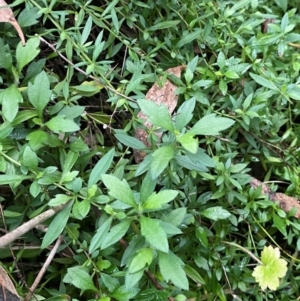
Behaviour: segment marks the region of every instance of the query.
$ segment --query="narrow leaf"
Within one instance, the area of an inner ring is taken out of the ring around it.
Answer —
[[[89,188],[93,185],[98,183],[97,182],[101,180],[102,175],[106,173],[112,162],[115,152],[114,148],[113,148],[105,154],[97,163],[93,168],[90,174],[90,176],[88,182],[88,186]]]
[[[260,85],[265,87],[274,91],[279,91],[278,87],[272,82],[269,80],[259,75],[258,75],[251,73],[250,72],[250,76],[254,79],[254,81]]]
[[[148,31],[154,31],[168,28],[173,27],[180,23],[180,21],[178,20],[174,20],[172,21],[167,21],[159,22],[159,23],[152,26],[148,28]]]

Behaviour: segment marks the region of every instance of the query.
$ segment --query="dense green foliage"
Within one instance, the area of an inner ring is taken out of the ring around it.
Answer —
[[[299,261],[296,253],[300,245],[300,226],[293,212],[287,213],[249,185],[251,177],[275,181],[272,188],[292,196],[299,195],[299,174],[300,54],[300,16],[297,1],[278,0],[204,1],[175,0],[151,1],[17,0],[12,8],[27,38],[26,47],[22,46],[12,25],[0,22],[0,94],[1,114],[0,137],[0,167],[1,201],[4,219],[0,219],[0,227],[9,231],[56,205],[67,204],[62,210],[44,223],[48,228],[46,233],[34,228],[12,244],[15,262],[9,248],[0,250],[1,262],[14,279],[18,293],[24,297],[28,290],[14,272],[19,268],[27,285],[31,285],[59,235],[63,234],[63,242],[34,293],[38,300],[134,300],[139,301],[162,300],[296,300],[299,295]],[[257,263],[243,248],[259,257],[264,246],[278,246],[288,265],[288,271],[276,291],[262,290],[252,275]],[[157,111],[157,107],[145,100],[145,94],[157,80],[162,87],[167,77],[164,70],[186,64],[182,77],[168,76],[177,86],[179,97],[177,108],[172,116],[164,109]],[[141,107],[155,126],[148,134],[153,146],[146,149],[147,157],[138,165],[133,158],[133,149],[144,149],[143,143],[133,137],[137,126],[143,126],[137,116]],[[163,135],[159,144],[154,133],[157,128]]]

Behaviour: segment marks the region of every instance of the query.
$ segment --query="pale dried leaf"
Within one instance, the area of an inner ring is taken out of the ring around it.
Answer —
[[[151,87],[147,93],[145,98],[154,102],[159,105],[164,104],[167,108],[171,115],[175,109],[177,105],[178,97],[175,93],[177,87],[171,81],[167,79],[162,87],[161,87],[156,83]],[[148,141],[147,134],[146,130],[139,127],[138,126],[135,132],[135,137],[141,141],[147,146],[150,146],[150,142]],[[176,67],[167,69],[166,72],[170,74],[171,73],[175,75],[176,77],[180,77],[182,71],[185,67],[185,65],[181,65]],[[141,151],[134,150],[134,158],[136,163],[140,163],[145,157],[145,153]],[[145,120],[144,125],[146,127],[151,130],[152,124],[148,120],[147,116],[141,111],[140,111],[137,116],[140,119]],[[158,141],[160,141],[162,133],[157,133]]]
[[[4,269],[0,266],[0,301],[20,301],[20,299],[13,284],[11,280]]]
[[[16,30],[21,40],[23,47],[25,44],[25,38],[21,28],[16,20],[12,11],[4,0],[0,0],[0,22],[7,22],[11,24]]]

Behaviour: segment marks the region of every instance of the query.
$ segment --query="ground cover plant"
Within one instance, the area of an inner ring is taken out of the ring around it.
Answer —
[[[11,277],[17,294],[26,300],[136,300],[140,301],[163,300],[296,300],[299,296],[299,210],[297,201],[299,194],[299,172],[300,54],[299,14],[297,1],[278,0],[274,1],[251,0],[231,1],[121,1],[19,0],[9,4],[26,39],[24,47],[10,18],[0,17],[0,92],[1,115],[0,136],[0,180],[1,190],[0,247],[1,273]],[[259,185],[260,181],[268,181],[266,186]],[[36,275],[44,267],[43,276]],[[290,203],[281,203],[283,197]]]

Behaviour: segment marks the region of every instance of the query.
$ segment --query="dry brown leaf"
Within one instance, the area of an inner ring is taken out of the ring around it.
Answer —
[[[154,102],[159,105],[164,104],[168,109],[171,115],[172,114],[177,105],[178,97],[175,93],[177,87],[169,80],[167,79],[161,88],[156,82],[147,93],[145,98]],[[135,137],[144,143],[148,148],[150,145],[150,141],[149,143],[147,136],[147,132],[143,129],[137,126],[135,133]],[[166,72],[174,74],[176,77],[180,77],[182,70],[186,67],[184,65],[171,68],[167,69]],[[136,163],[140,163],[144,159],[145,153],[141,151],[134,150],[134,158]],[[146,127],[151,130],[152,124],[148,120],[146,115],[141,111],[140,111],[137,116],[140,119],[145,120],[144,125]],[[162,133],[157,133],[158,141],[160,141]]]
[[[11,280],[4,269],[0,266],[0,301],[20,301],[20,299]]]
[[[7,22],[11,24],[16,30],[21,40],[23,47],[25,44],[25,38],[21,28],[16,20],[12,11],[4,0],[0,0],[0,22]]]
[[[274,201],[278,201],[281,208],[283,210],[288,213],[291,209],[296,208],[297,208],[297,210],[295,214],[295,217],[300,218],[300,205],[297,198],[292,197],[288,196],[282,193],[278,193],[274,192],[265,184],[254,178],[252,178],[251,182],[250,180],[250,185],[255,188],[262,186],[262,194],[267,195],[270,200],[276,202]]]

